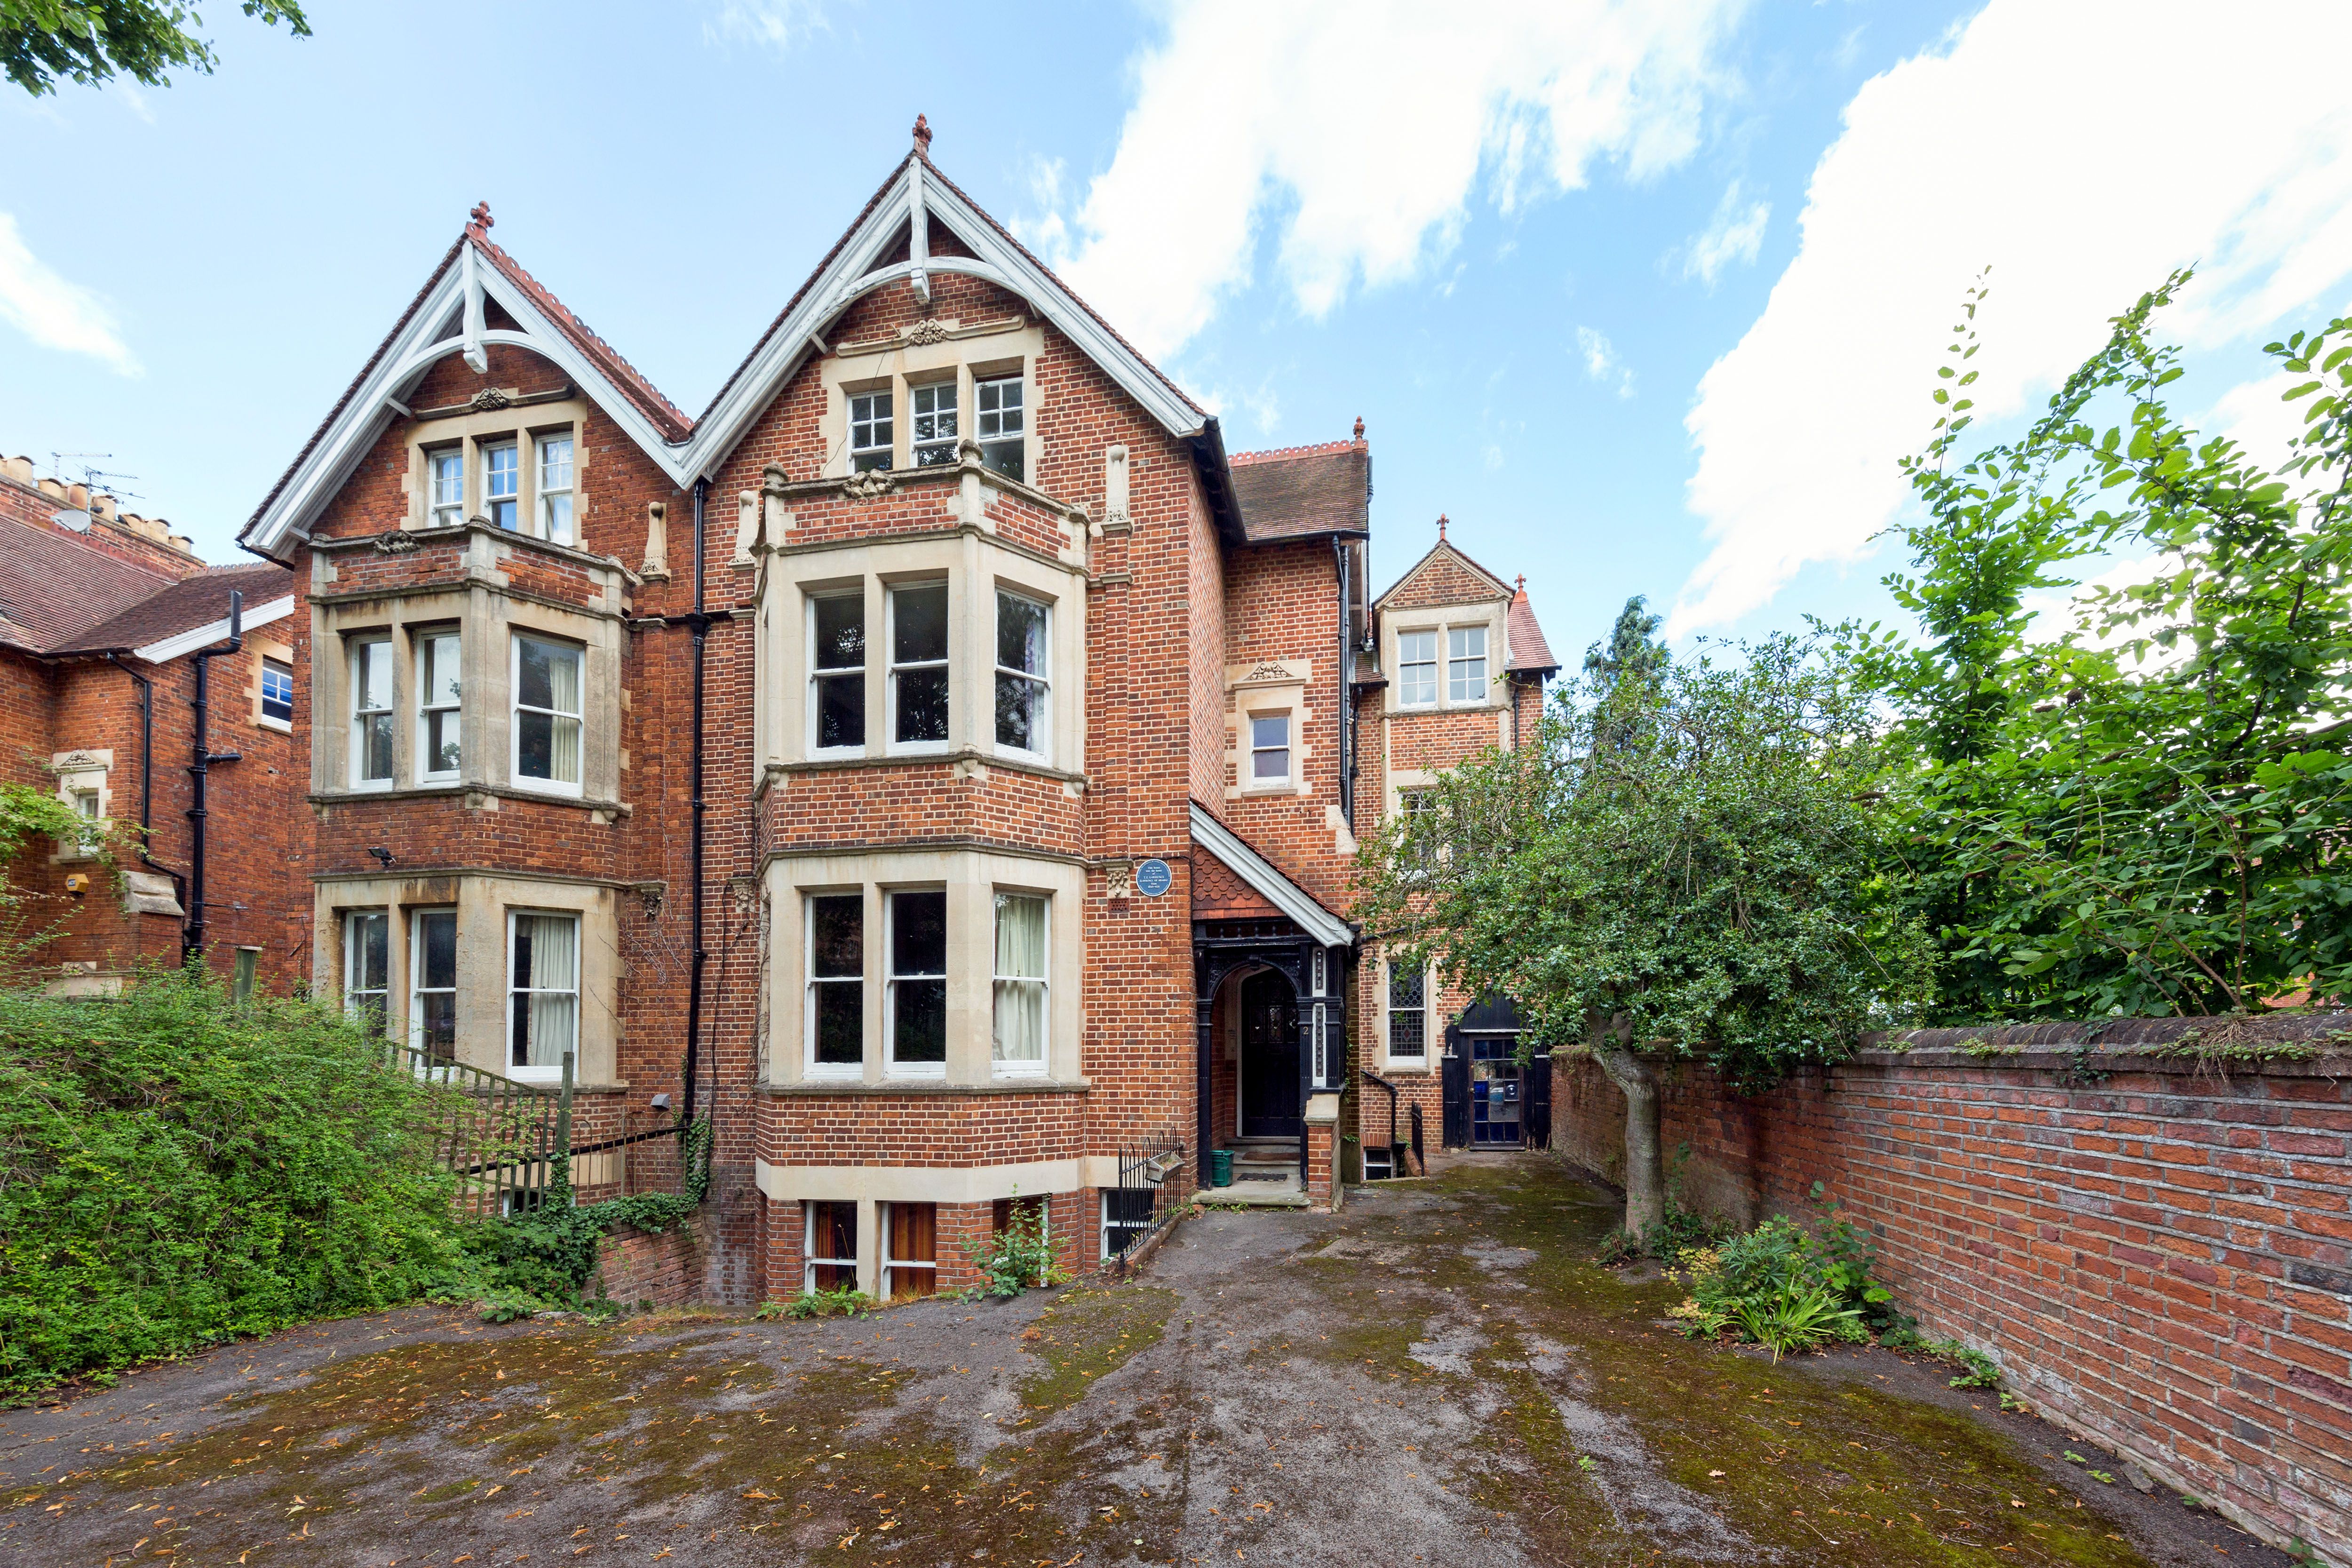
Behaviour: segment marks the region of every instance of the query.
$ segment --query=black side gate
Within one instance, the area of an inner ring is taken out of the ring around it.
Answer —
[[[1466,1046],[1457,1026],[1448,1026],[1444,1033],[1444,1053],[1441,1062],[1442,1133],[1444,1146],[1450,1149],[1468,1148],[1471,1140],[1470,1069]]]
[[[1523,1134],[1526,1146],[1534,1149],[1549,1148],[1551,1136],[1551,1059],[1549,1054],[1536,1054],[1525,1072],[1525,1094],[1522,1115]]]

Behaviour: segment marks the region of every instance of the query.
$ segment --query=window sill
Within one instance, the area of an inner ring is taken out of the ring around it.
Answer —
[[[970,761],[1062,782],[1084,784],[1086,775],[1009,753],[999,753],[968,746],[916,752],[895,751],[877,753],[844,752],[817,754],[804,759],[766,763],[766,776],[830,771],[861,767],[886,767],[935,764],[945,762]]]
[[[254,721],[257,727],[291,735],[293,728],[290,720],[282,720],[268,716],[258,716]]]
[[[1408,1061],[1385,1062],[1376,1070],[1382,1076],[1428,1077],[1433,1070],[1424,1058]]]
[[[511,781],[510,787],[520,795],[534,797],[575,800],[583,799],[584,792],[583,786],[557,783],[537,782],[518,778]]]
[[[992,1079],[982,1083],[951,1083],[941,1079],[824,1080],[762,1084],[758,1092],[770,1097],[785,1098],[837,1095],[875,1096],[966,1096],[1016,1093],[1084,1093],[1091,1090],[1091,1082],[1084,1079],[1067,1080],[1027,1077]]]
[[[445,801],[457,796],[476,795],[612,813],[625,818],[635,808],[621,801],[520,789],[502,784],[459,783],[443,785],[416,785],[396,789],[389,785],[366,788],[312,792],[307,798],[310,804],[329,805],[363,801],[394,800],[424,800]]]

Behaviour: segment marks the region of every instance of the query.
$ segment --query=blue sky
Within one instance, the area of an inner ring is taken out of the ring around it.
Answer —
[[[1459,544],[1506,576],[1524,572],[1556,649],[1572,660],[1633,592],[1672,612],[1678,637],[1740,635],[1885,607],[1869,539],[1902,504],[1892,460],[1923,436],[1946,323],[1979,268],[1995,267],[1981,395],[1995,425],[2032,406],[2103,334],[2102,321],[2181,262],[2208,267],[2176,325],[2193,346],[2185,404],[2254,437],[2276,429],[2257,345],[2281,328],[2341,311],[2352,289],[2352,81],[2311,72],[2283,91],[2275,61],[2343,57],[2350,6],[2270,5],[2223,24],[2212,7],[2078,4],[1492,2],[1478,26],[1429,5],[1280,6],[1263,0],[983,8],[711,0],[698,5],[340,5],[320,0],[313,39],[293,40],[213,6],[219,73],[155,88],[0,98],[0,449],[91,453],[215,560],[456,234],[474,200],[490,201],[499,240],[689,413],[698,409],[904,150],[914,113],[930,116],[936,161],[1221,416],[1235,449],[1336,439],[1361,415],[1375,448],[1375,574],[1384,583],[1425,550],[1443,510]]]

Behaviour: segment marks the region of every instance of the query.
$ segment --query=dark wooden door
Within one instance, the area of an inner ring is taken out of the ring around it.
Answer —
[[[1471,1124],[1469,1064],[1466,1047],[1456,1027],[1449,1025],[1444,1035],[1444,1052],[1441,1061],[1442,1132],[1444,1146],[1450,1149],[1469,1147]]]
[[[1241,1130],[1244,1137],[1295,1137],[1301,1136],[1300,1066],[1296,999],[1290,983],[1279,973],[1263,971],[1244,978],[1242,994],[1242,1089]]]

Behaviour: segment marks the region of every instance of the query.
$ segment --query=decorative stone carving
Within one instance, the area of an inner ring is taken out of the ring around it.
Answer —
[[[895,487],[896,478],[892,470],[877,468],[847,476],[840,481],[840,489],[845,495],[854,499],[873,499],[887,493]]]
[[[1293,679],[1287,668],[1282,665],[1269,662],[1258,665],[1250,671],[1244,680],[1252,683],[1268,681],[1286,681]]]
[[[515,401],[506,392],[495,387],[485,387],[476,393],[467,405],[472,412],[494,412],[508,408]]]
[[[1108,900],[1127,900],[1133,896],[1133,867],[1131,863],[1123,861],[1108,864],[1105,868],[1105,895]]]
[[[667,581],[670,574],[667,565],[667,502],[656,500],[647,503],[647,527],[644,562],[636,574],[641,579]]]
[[[935,319],[925,319],[904,330],[905,341],[911,345],[925,346],[948,341],[950,331],[945,324]]]
[[[420,548],[420,542],[405,529],[396,528],[376,538],[372,548],[379,554],[394,555],[412,552]]]

